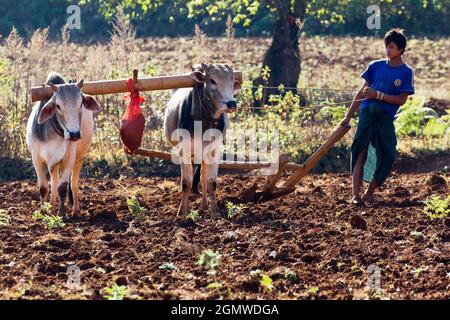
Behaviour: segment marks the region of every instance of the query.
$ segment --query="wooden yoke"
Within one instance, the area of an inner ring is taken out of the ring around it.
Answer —
[[[196,84],[189,74],[183,74],[181,75],[165,76],[141,78],[138,79],[136,74],[135,90],[142,91],[161,90],[183,88],[188,87],[192,87]],[[81,92],[91,95],[100,95],[121,93],[125,93],[129,92],[126,83],[126,79],[122,79],[118,80],[103,80],[91,82],[85,82]],[[54,93],[50,86],[44,86],[38,87],[33,87],[31,90],[32,102],[44,100],[51,97]],[[243,80],[241,71],[235,71],[234,74],[235,80],[241,83]]]

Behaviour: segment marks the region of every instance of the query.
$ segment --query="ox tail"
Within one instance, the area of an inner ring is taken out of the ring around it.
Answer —
[[[194,165],[194,171],[192,189],[192,193],[195,194],[199,194],[199,187],[201,171],[201,164],[197,164],[199,165]]]
[[[71,185],[71,181],[68,186],[68,191],[69,201],[69,205],[72,206],[73,206],[74,202],[73,193]],[[72,174],[69,180],[70,182],[72,179]]]

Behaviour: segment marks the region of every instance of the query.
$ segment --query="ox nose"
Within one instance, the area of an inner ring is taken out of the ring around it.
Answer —
[[[81,137],[80,131],[76,132],[70,132],[70,140],[73,141],[78,141]]]
[[[228,101],[226,104],[228,109],[232,110],[236,110],[237,106],[237,105],[236,101],[232,100]]]

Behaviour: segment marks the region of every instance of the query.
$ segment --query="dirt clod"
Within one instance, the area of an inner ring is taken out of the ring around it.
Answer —
[[[352,215],[350,219],[350,223],[352,227],[357,229],[366,230],[367,228],[367,224],[366,222],[361,216],[357,215]]]
[[[445,178],[437,174],[433,174],[429,179],[427,183],[430,186],[439,186],[437,187],[447,186],[447,182]]]

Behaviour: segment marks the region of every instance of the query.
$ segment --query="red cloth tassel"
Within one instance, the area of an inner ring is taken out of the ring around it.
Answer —
[[[124,99],[131,99],[124,114],[121,120],[120,129],[120,137],[122,142],[125,146],[125,152],[133,153],[135,151],[140,147],[142,141],[145,124],[145,118],[142,112],[139,104],[146,100],[140,95],[139,91],[135,90],[134,85],[133,79],[129,78],[126,82],[130,93],[124,96]]]

